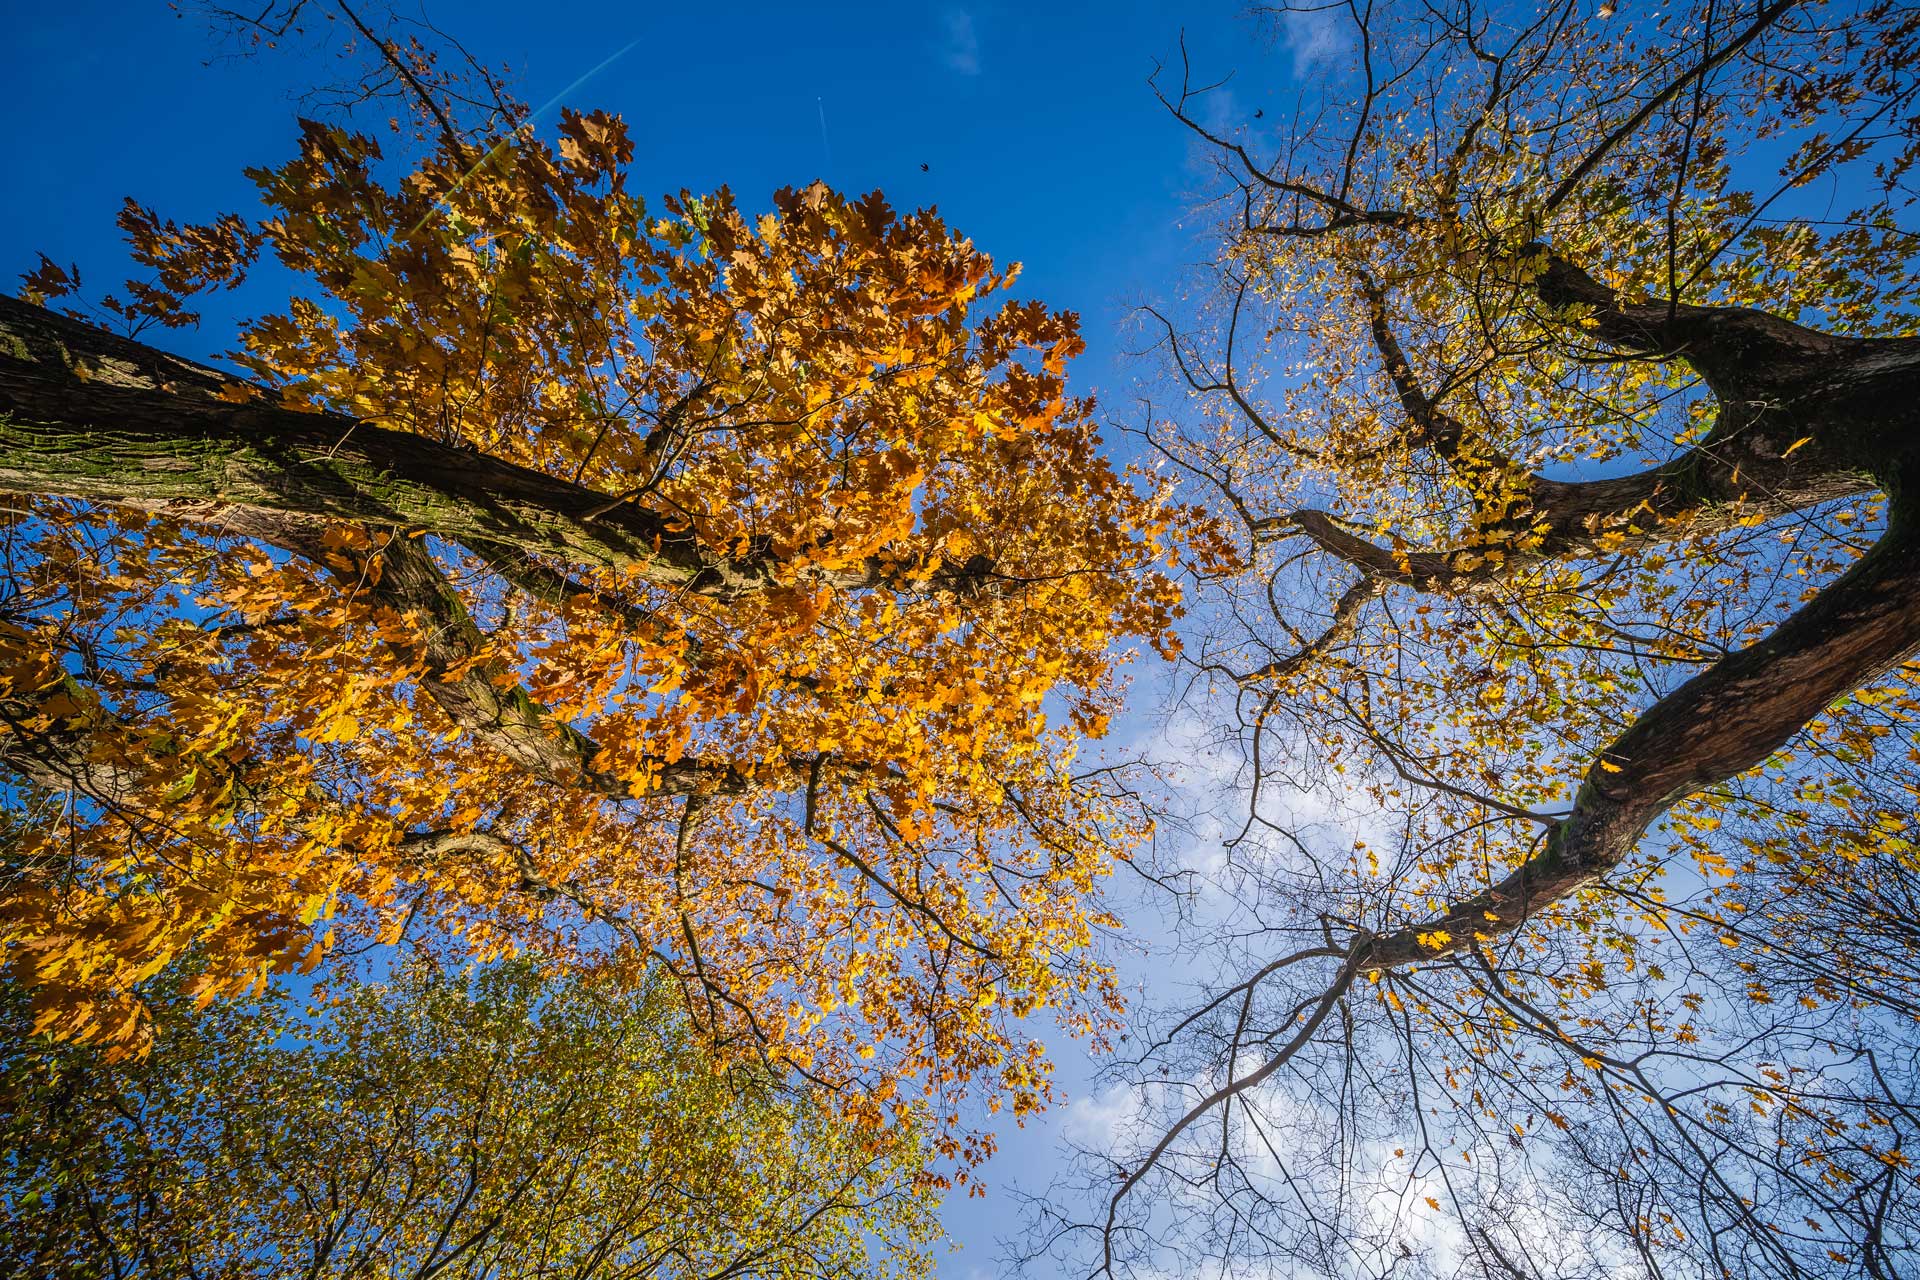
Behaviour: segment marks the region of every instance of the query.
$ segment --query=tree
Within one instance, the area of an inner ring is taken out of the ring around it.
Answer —
[[[36,1031],[132,1053],[147,1036],[142,984],[194,954],[193,997],[235,996],[341,949],[400,939],[484,960],[519,950],[632,976],[658,965],[680,982],[711,1046],[813,1078],[868,1115],[931,1106],[946,1156],[984,1149],[952,1133],[958,1088],[975,1081],[1024,1110],[1048,1093],[1042,1050],[1013,1020],[1047,1007],[1080,1033],[1109,1026],[1118,997],[1088,943],[1105,921],[1098,886],[1145,825],[1118,772],[1073,762],[1104,731],[1129,643],[1170,648],[1184,512],[1104,459],[1088,402],[1067,394],[1064,365],[1081,347],[1075,317],[1003,295],[1015,278],[938,219],[810,186],[750,219],[727,192],[646,205],[627,185],[632,148],[617,118],[564,111],[552,144],[489,81],[456,93],[423,48],[382,39],[371,46],[409,102],[388,139],[307,120],[291,162],[253,172],[265,210],[184,227],[130,201],[121,221],[149,277],[99,307],[133,326],[189,324],[194,297],[239,284],[266,254],[297,286],[276,312],[244,324],[227,374],[22,301],[0,300],[0,487],[13,496],[0,648],[1,755],[22,780],[27,821],[10,849],[0,917],[11,973],[34,993]],[[28,279],[32,299],[71,293],[80,273],[45,261]]]
[[[24,993],[10,988],[0,1086],[8,1102],[0,1259],[10,1274],[73,1277],[441,1275],[447,1277],[847,1277],[926,1275],[935,1228],[920,1133],[856,1128],[759,1069],[724,1070],[713,1063],[669,980],[639,991],[538,970],[522,960],[458,976],[413,963],[380,983],[348,983],[303,1019],[282,989],[260,1002],[220,1002],[204,1010],[162,990],[153,1053],[109,1064],[100,1050],[32,1038]]]
[[[1158,1024],[1134,1070],[1137,1129],[1092,1167],[1093,1213],[1048,1215],[1042,1240],[1108,1273],[1221,1256],[1300,1275],[1892,1276],[1919,1245],[1912,922],[1920,613],[1920,351],[1912,175],[1920,150],[1920,14],[1909,5],[1708,2],[1655,9],[1558,3],[1299,6],[1271,11],[1298,49],[1340,52],[1322,93],[1303,96],[1294,125],[1227,123],[1188,78],[1163,100],[1216,168],[1222,230],[1200,321],[1156,308],[1145,317],[1195,415],[1182,426],[1157,413],[1139,429],[1238,522],[1251,570],[1204,608],[1209,631],[1189,660],[1199,705],[1223,705],[1245,783],[1219,883],[1238,907],[1208,927],[1220,983]]]

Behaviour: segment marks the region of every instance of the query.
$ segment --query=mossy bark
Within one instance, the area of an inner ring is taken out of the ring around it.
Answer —
[[[702,548],[691,531],[646,508],[465,448],[331,414],[298,411],[278,404],[268,392],[32,305],[0,296],[0,492],[103,500],[216,523],[236,511],[351,523],[364,528],[429,532],[456,542],[470,540],[579,566],[633,570],[657,584],[725,596],[770,584],[773,565],[764,559],[721,559]]]

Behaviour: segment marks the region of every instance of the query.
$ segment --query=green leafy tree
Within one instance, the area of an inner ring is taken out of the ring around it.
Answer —
[[[458,976],[417,961],[382,981],[347,985],[305,1015],[278,990],[253,1003],[157,999],[156,1042],[147,1057],[108,1062],[100,1048],[57,1044],[30,1034],[24,992],[6,989],[0,1078],[6,1158],[0,1169],[0,1272],[31,1277],[433,1277],[457,1278],[904,1277],[927,1274],[936,1195],[915,1130],[852,1124],[762,1069],[716,1067],[668,980],[633,989],[543,973],[521,960]]]

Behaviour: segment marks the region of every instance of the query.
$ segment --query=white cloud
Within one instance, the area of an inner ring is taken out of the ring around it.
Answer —
[[[1321,66],[1338,63],[1352,47],[1351,34],[1339,11],[1331,8],[1315,8],[1305,10],[1285,9],[1279,15],[1281,42],[1293,55],[1293,75],[1297,80]]]
[[[1070,1140],[1092,1151],[1113,1152],[1137,1122],[1145,1104],[1138,1089],[1126,1084],[1114,1084],[1089,1096],[1074,1099],[1067,1108],[1061,1122],[1061,1133]]]
[[[1244,119],[1243,109],[1231,89],[1223,86],[1209,90],[1204,100],[1203,123],[1208,130],[1217,135],[1230,134]]]
[[[943,19],[944,30],[943,59],[950,69],[963,75],[976,76],[981,73],[980,45],[972,13],[962,9],[948,10]]]

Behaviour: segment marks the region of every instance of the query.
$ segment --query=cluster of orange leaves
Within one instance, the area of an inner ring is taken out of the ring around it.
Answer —
[[[89,779],[22,831],[0,915],[10,968],[35,989],[41,1030],[123,1052],[142,1044],[141,983],[167,964],[192,963],[202,998],[235,994],[334,952],[402,938],[481,958],[530,949],[561,962],[672,968],[713,1038],[884,1101],[908,1078],[943,1099],[983,1075],[1022,1109],[1046,1096],[1043,1055],[1013,1020],[1042,1007],[1096,1034],[1118,1006],[1108,971],[1089,954],[1100,881],[1147,826],[1120,787],[1072,771],[1079,744],[1106,731],[1128,646],[1141,638],[1167,652],[1179,601],[1170,566],[1227,554],[1207,525],[1105,459],[1088,402],[1067,395],[1064,364],[1082,348],[1074,315],[994,297],[1014,279],[930,212],[899,216],[876,194],[855,202],[819,186],[777,194],[774,213],[750,220],[727,195],[669,198],[657,213],[626,189],[631,144],[616,118],[565,114],[556,150],[524,130],[485,145],[449,138],[415,167],[386,161],[375,139],[308,122],[292,162],[256,172],[267,216],[182,228],[130,203],[123,224],[154,277],[127,303],[178,320],[197,291],[238,282],[268,250],[303,286],[278,312],[245,324],[234,359],[284,402],[468,447],[659,513],[718,559],[752,552],[775,566],[758,590],[706,594],[629,571],[517,557],[526,574],[571,580],[565,597],[528,593],[468,548],[412,530],[332,526],[324,561],[222,533],[218,522],[45,501],[17,520],[10,547],[20,623],[0,635],[0,696],[15,743],[65,743]],[[626,795],[540,778],[447,716],[417,655],[426,631],[468,621],[485,637],[472,668],[544,707],[546,732],[591,744],[591,775],[621,780]],[[448,578],[450,616],[404,615],[368,600],[388,538],[418,539]],[[668,788],[663,773],[692,765],[711,783]]]

